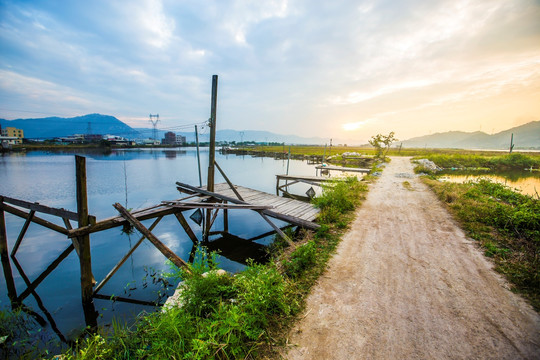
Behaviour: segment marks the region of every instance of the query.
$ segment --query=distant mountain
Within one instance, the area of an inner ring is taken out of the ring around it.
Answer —
[[[139,137],[139,135],[135,130],[116,118],[112,116],[97,114],[89,114],[82,116],[68,118],[54,117],[10,120],[0,119],[0,124],[4,127],[15,127],[23,130],[25,138],[34,139],[43,139],[59,137],[63,137],[76,134],[86,134],[88,133],[105,135],[108,134],[121,136],[129,138]]]
[[[535,121],[491,135],[479,131],[470,133],[466,132],[455,131],[440,133],[413,138],[403,141],[403,147],[411,147],[421,148],[425,147],[430,148],[447,148],[470,149],[508,149],[510,146],[511,134],[514,134],[514,140],[515,148],[528,149],[540,149],[540,121]]]

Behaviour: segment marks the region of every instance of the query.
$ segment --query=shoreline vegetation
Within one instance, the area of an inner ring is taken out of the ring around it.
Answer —
[[[62,354],[52,357],[56,359],[110,359],[161,358],[196,359],[277,358],[279,349],[286,346],[286,334],[303,309],[305,298],[325,268],[337,245],[354,217],[354,211],[364,198],[368,190],[368,182],[374,179],[368,175],[363,182],[354,177],[325,185],[323,194],[313,200],[320,211],[318,231],[300,231],[295,239],[296,249],[289,247],[286,241],[277,236],[269,251],[272,260],[265,264],[252,263],[236,275],[220,275],[215,271],[218,267],[212,253],[207,253],[203,248],[199,249],[197,259],[190,268],[192,275],[177,269],[168,275],[182,280],[181,306],[174,306],[168,310],[140,314],[132,326],[113,321],[112,326],[100,328],[94,333],[88,333]],[[26,323],[19,323],[23,329],[2,329],[0,348],[19,358],[40,358],[52,356],[47,350],[24,338]],[[20,313],[11,315],[12,323],[16,323],[22,318]],[[294,237],[294,232],[289,228],[287,236]],[[4,310],[0,315],[10,317]],[[23,339],[14,338],[18,333]]]
[[[446,206],[460,224],[467,235],[476,241],[486,256],[492,259],[497,272],[503,274],[510,283],[513,291],[519,293],[529,301],[536,311],[540,312],[540,197],[522,194],[508,186],[491,181],[487,178],[463,183],[442,182],[437,180],[437,171],[418,165],[414,172],[425,174],[422,179]],[[482,168],[497,172],[512,170],[536,169],[540,168],[540,156],[534,156],[519,154],[484,156],[473,154],[432,154],[424,157],[443,169],[475,169]]]
[[[302,311],[306,295],[324,270],[329,259],[354,216],[354,210],[360,203],[368,189],[366,182],[349,178],[326,187],[322,195],[313,201],[322,210],[319,219],[320,229],[316,232],[303,231],[296,240],[297,248],[293,250],[278,236],[271,248],[272,259],[266,264],[251,263],[245,270],[233,276],[229,274],[221,275],[215,271],[217,267],[212,255],[201,249],[191,269],[192,274],[180,271],[174,274],[182,280],[181,306],[174,306],[165,311],[143,314],[133,326],[129,327],[116,324],[113,331],[109,333],[103,331],[90,335],[73,349],[64,353],[62,359],[95,359],[167,358],[190,359],[249,359],[278,356],[277,349],[286,343],[285,335],[296,317]]]

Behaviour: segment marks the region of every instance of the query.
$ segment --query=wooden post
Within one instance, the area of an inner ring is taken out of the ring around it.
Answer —
[[[223,219],[224,223],[223,224],[224,228],[224,232],[227,233],[228,233],[229,229],[228,212],[227,208],[226,210],[225,208],[223,211]],[[224,201],[224,204],[227,204],[227,201]]]
[[[6,284],[8,295],[13,307],[17,306],[16,305],[16,301],[17,297],[15,284],[13,279],[11,266],[8,254],[7,234],[5,222],[4,211],[0,205],[0,254],[4,275],[6,280]],[[3,200],[0,196],[0,204],[3,204]]]
[[[93,281],[90,246],[90,234],[86,234],[78,237],[80,256],[79,256],[81,279],[81,290],[83,306],[92,303],[93,287]],[[75,156],[76,166],[76,191],[77,203],[78,225],[79,228],[89,225],[86,173],[86,158],[81,156]]]
[[[214,190],[214,180],[215,158],[215,147],[216,125],[217,96],[218,76],[213,74],[212,81],[211,106],[210,127],[210,134],[209,157],[208,173],[207,182],[207,190],[213,192]],[[210,232],[211,224],[211,210],[206,210],[206,216],[205,233],[203,237],[206,241]]]
[[[202,188],[201,164],[200,161],[199,140],[198,139],[198,132],[197,125],[195,125],[195,130],[196,144],[197,154],[198,168],[199,182],[199,186],[201,186]]]

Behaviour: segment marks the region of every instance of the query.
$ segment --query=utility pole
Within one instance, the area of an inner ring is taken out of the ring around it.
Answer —
[[[159,114],[154,115],[150,114],[149,116],[149,120],[151,123],[153,127],[153,139],[156,140],[157,134],[157,125],[159,122]],[[153,120],[154,119],[156,120]]]

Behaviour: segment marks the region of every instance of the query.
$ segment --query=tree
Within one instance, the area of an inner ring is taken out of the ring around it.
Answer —
[[[394,132],[391,132],[387,135],[378,134],[374,136],[369,140],[369,144],[375,148],[376,152],[376,158],[384,159],[389,150],[392,143],[399,140],[394,137]]]

